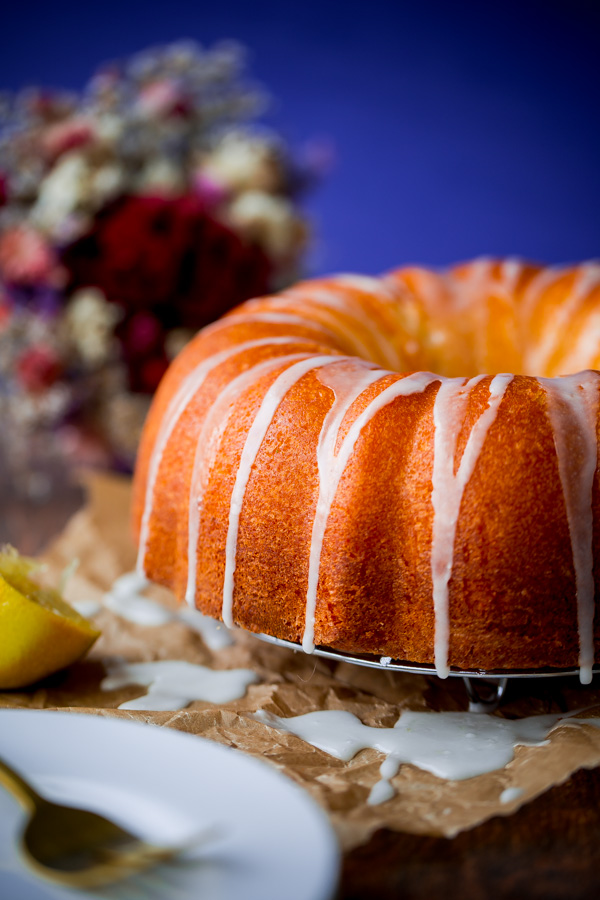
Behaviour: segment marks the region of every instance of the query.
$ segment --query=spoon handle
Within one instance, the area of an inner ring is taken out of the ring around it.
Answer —
[[[29,783],[22,778],[17,772],[0,758],[0,784],[6,788],[19,802],[26,809],[31,810],[45,802]]]

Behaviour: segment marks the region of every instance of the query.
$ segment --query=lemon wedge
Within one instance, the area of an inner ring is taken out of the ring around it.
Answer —
[[[3,548],[0,552],[0,690],[27,686],[52,673],[64,668],[84,655],[101,633],[86,619],[80,615],[63,599],[58,591],[41,585],[31,576],[41,567],[35,561],[21,556],[11,548]]]

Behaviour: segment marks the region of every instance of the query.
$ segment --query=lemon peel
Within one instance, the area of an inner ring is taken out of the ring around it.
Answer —
[[[35,578],[44,569],[36,561],[19,555],[13,548],[4,547],[0,551],[0,689],[13,689],[27,686],[71,664],[86,653],[100,634],[90,621],[83,617],[66,602],[57,590],[40,584]]]

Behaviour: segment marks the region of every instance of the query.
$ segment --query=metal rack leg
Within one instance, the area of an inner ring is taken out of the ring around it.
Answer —
[[[498,707],[505,692],[508,680],[506,677],[496,678],[478,678],[469,676],[463,678],[467,693],[469,702],[469,712],[490,713],[495,711]]]

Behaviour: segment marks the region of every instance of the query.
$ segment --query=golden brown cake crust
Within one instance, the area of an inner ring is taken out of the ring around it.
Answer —
[[[219,619],[224,613],[224,587],[233,561],[232,618],[241,627],[298,643],[305,637],[311,552],[318,560],[314,644],[429,664],[446,651],[448,665],[481,669],[573,667],[581,663],[583,618],[598,589],[600,546],[600,488],[597,469],[583,482],[591,448],[597,446],[599,378],[596,346],[584,340],[584,320],[600,306],[599,266],[549,272],[526,264],[476,261],[444,275],[405,269],[381,280],[346,277],[304,283],[276,297],[251,301],[199,334],[174,363],[161,384],[146,424],[134,481],[134,525],[143,542],[139,558],[149,578],[169,586],[183,599],[189,586],[190,508],[199,509],[191,590],[197,608]],[[445,552],[439,483],[454,491],[463,458],[475,460],[460,494],[450,539],[450,572],[446,594],[432,558]],[[558,378],[561,362],[573,356],[568,330],[572,321],[582,351],[579,369],[594,369],[579,382]],[[450,469],[439,482],[444,450],[435,442],[460,408]],[[314,531],[317,511],[338,466],[339,482],[331,494],[320,553]],[[574,536],[573,515],[591,503],[589,535]],[[592,587],[584,597],[585,560],[576,564],[589,538],[592,546]],[[231,501],[247,458],[251,462],[236,520]],[[267,416],[265,407],[287,373],[290,383]],[[266,423],[253,457],[248,450],[261,419]],[[184,385],[196,378],[198,386],[186,403],[180,402]],[[514,375],[493,378],[505,359]],[[306,370],[294,381],[290,372],[306,359]],[[488,362],[496,364],[490,375],[473,378]],[[529,372],[529,359],[546,363],[538,373]],[[443,649],[444,598],[449,634]],[[592,640],[598,648],[600,631],[596,615]],[[225,550],[235,522],[234,544]],[[352,442],[345,465],[338,463]]]

